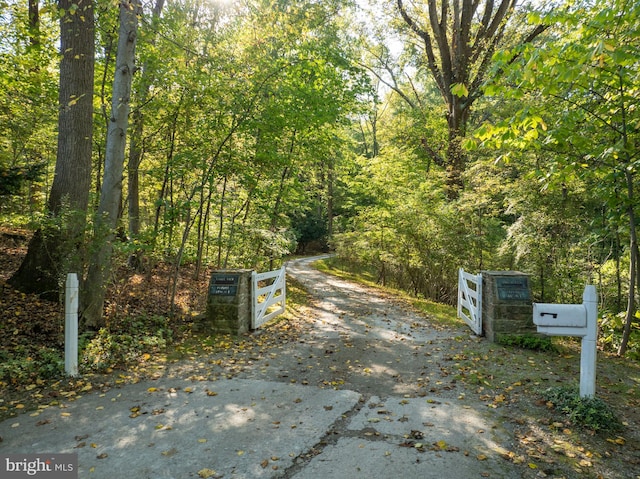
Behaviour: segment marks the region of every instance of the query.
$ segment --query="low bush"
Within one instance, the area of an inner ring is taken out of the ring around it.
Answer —
[[[107,328],[101,328],[95,336],[83,338],[81,342],[81,369],[94,372],[103,372],[110,368],[124,366],[138,360],[146,354],[151,355],[165,349],[173,339],[173,331],[168,325],[166,318],[157,316],[147,318],[139,318],[129,321],[122,321]]]
[[[578,389],[574,387],[565,387],[548,388],[543,394],[543,397],[549,406],[562,413],[567,416],[571,423],[595,431],[614,431],[622,428],[622,424],[611,407],[602,400],[595,397],[580,397]]]
[[[0,380],[9,384],[26,384],[37,379],[48,379],[58,377],[64,374],[64,352],[51,347],[46,347],[30,353],[26,348],[17,348],[11,353],[4,351],[0,354]]]
[[[525,334],[523,335],[502,335],[497,338],[497,343],[507,346],[519,347],[525,349],[540,351],[557,351],[557,347],[553,343],[551,338],[547,336],[542,336],[530,334]]]

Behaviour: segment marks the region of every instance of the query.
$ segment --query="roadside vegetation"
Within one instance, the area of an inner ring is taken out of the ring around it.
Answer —
[[[491,343],[483,338],[476,337],[456,315],[455,307],[418,298],[403,291],[374,284],[368,271],[358,274],[351,268],[346,269],[339,259],[331,258],[315,263],[318,269],[352,281],[357,281],[385,292],[392,298],[400,298],[420,311],[432,325],[459,332],[447,348],[446,362],[441,365],[444,374],[465,385],[465,398],[474,397],[486,407],[499,410],[505,419],[504,426],[511,431],[518,447],[518,454],[507,454],[506,459],[540,470],[541,477],[567,478],[572,477],[607,478],[612,470],[621,477],[636,478],[640,458],[640,366],[601,349],[598,352],[596,397],[580,398],[579,390],[580,341],[570,338],[530,336],[508,336],[499,343]]]

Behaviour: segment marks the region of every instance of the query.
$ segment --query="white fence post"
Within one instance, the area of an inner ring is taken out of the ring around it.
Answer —
[[[78,285],[78,281],[76,273],[69,273],[67,276],[65,292],[65,371],[68,376],[78,376]]]
[[[597,318],[597,297],[595,285],[587,285],[583,293],[583,304],[586,310],[587,322],[587,328],[586,335],[582,337],[581,352],[580,381],[580,397],[594,397],[596,384],[596,366],[597,344],[598,327]]]
[[[258,300],[258,296],[257,292],[258,288],[257,272],[254,270],[252,271],[251,280],[251,329],[256,329],[256,323],[258,311],[258,306],[257,302]]]
[[[458,288],[457,311],[457,317],[462,318],[463,287],[464,273],[463,268],[459,268],[458,273]]]

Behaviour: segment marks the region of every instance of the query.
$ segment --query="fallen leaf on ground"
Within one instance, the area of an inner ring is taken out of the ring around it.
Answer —
[[[217,474],[216,471],[206,468],[199,471],[198,470],[198,475],[200,478],[207,479],[213,477]]]

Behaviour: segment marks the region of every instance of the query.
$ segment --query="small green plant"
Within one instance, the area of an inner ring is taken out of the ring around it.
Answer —
[[[538,351],[557,351],[557,347],[553,343],[551,338],[547,336],[541,336],[529,334],[522,335],[502,335],[497,338],[498,343],[505,346],[509,346]]]
[[[12,384],[19,384],[28,382],[37,379],[48,379],[58,377],[64,375],[64,359],[61,352],[56,349],[46,347],[30,353],[26,348],[16,348],[13,354],[7,353],[0,354],[0,381],[6,381]]]
[[[64,353],[63,352],[53,348],[44,348],[39,350],[36,357],[36,366],[37,374],[40,378],[47,379],[55,378],[64,375],[65,371],[64,367],[65,367]]]
[[[34,374],[35,368],[35,364],[31,358],[12,358],[8,359],[4,359],[0,365],[0,381],[6,381],[12,384],[19,384],[26,381]]]
[[[565,387],[548,388],[543,394],[543,398],[557,410],[566,415],[573,424],[595,431],[613,431],[621,429],[622,425],[615,413],[605,402],[598,398],[594,397],[580,397],[578,389],[574,387]]]
[[[83,337],[81,341],[82,347],[81,365],[84,369],[98,372],[102,372],[110,368],[127,366],[146,354],[150,355],[166,349],[167,344],[173,341],[173,331],[168,325],[166,318],[159,316],[151,316],[132,319],[126,319],[101,330],[92,338]]]

